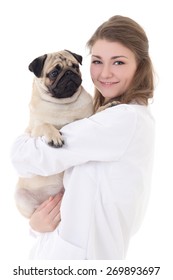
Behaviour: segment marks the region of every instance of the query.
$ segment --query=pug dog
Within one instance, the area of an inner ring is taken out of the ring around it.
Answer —
[[[29,70],[35,74],[33,82],[32,95],[29,107],[30,109],[30,115],[29,124],[26,130],[32,137],[44,136],[47,144],[55,148],[61,148],[64,143],[63,136],[58,129],[71,122],[83,118],[91,116],[93,113],[93,101],[91,95],[85,91],[82,85],[82,79],[80,69],[80,64],[82,64],[82,56],[79,55],[67,50],[46,54],[36,58],[29,65]],[[22,215],[28,218],[30,218],[32,214],[41,203],[51,196],[53,196],[63,190],[63,173],[64,172],[50,176],[35,176],[31,178],[19,178],[15,193],[15,199],[17,207]]]

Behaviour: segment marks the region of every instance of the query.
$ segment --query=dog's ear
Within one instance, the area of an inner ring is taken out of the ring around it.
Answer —
[[[38,78],[41,77],[41,73],[44,65],[44,63],[47,57],[47,54],[44,55],[39,57],[35,59],[30,63],[28,67],[30,71],[34,73]]]
[[[72,52],[68,50],[64,50],[66,51],[73,55],[76,60],[82,65],[82,58],[83,60],[82,56]]]

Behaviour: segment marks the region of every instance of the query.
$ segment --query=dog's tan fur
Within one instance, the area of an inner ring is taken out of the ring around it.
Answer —
[[[39,73],[34,73],[37,75],[34,79],[33,84],[32,95],[30,105],[30,119],[28,128],[26,130],[32,137],[45,136],[46,142],[55,147],[61,147],[63,144],[63,136],[60,134],[59,129],[70,122],[86,117],[88,117],[93,114],[93,105],[92,98],[84,89],[81,84],[71,97],[58,98],[53,96],[52,92],[50,91],[50,87],[53,86],[53,82],[50,78],[48,74],[58,65],[61,69],[58,79],[62,78],[67,68],[68,69],[81,77],[81,73],[76,67],[79,63],[78,59],[78,55],[65,51],[55,52],[39,58],[39,61],[44,60],[42,63],[42,68]],[[63,180],[63,173],[45,177],[37,176],[30,178],[19,178],[15,195],[16,203],[17,206],[22,215],[29,218],[37,207],[50,196],[56,194],[63,189],[62,178]],[[33,60],[30,70],[34,72],[32,68],[33,67]]]

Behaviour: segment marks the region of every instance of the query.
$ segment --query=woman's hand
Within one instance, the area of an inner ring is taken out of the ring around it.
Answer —
[[[50,198],[42,203],[36,210],[32,215],[29,222],[32,229],[38,232],[50,232],[54,230],[58,225],[61,219],[60,212],[60,208],[63,195],[64,194],[60,193],[55,196]]]

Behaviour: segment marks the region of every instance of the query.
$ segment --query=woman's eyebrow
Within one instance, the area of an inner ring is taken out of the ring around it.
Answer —
[[[126,58],[128,59],[129,58],[123,55],[117,55],[119,56],[115,56],[111,57],[112,61],[114,59],[123,58],[121,57]],[[91,56],[99,59],[102,59],[102,57],[97,55],[93,55]]]
[[[99,59],[101,59],[101,57],[97,55],[93,55],[91,56]]]
[[[119,56],[114,56],[110,58],[112,59],[123,58],[121,57],[125,58],[129,58],[123,55],[117,55]]]

